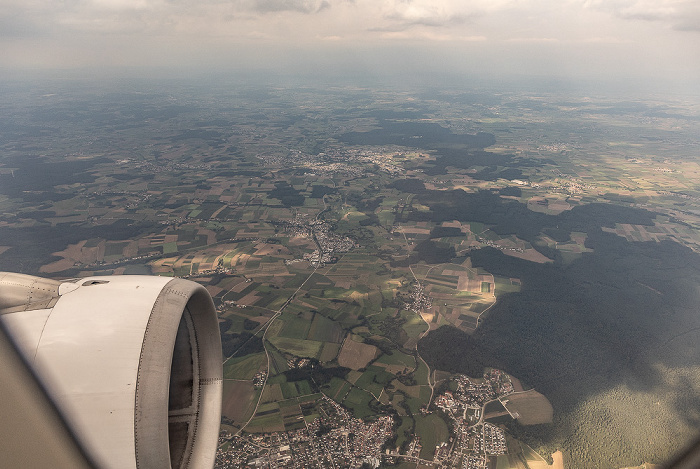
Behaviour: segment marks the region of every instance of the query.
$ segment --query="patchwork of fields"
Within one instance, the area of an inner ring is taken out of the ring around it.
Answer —
[[[190,88],[173,84],[172,94],[153,91],[81,94],[70,87],[34,100],[35,88],[3,94],[4,125],[0,171],[0,268],[60,278],[100,275],[151,274],[192,279],[208,288],[218,310],[224,357],[223,428],[240,435],[298,431],[323,414],[314,403],[325,396],[356,417],[372,421],[385,414],[393,418],[394,435],[386,448],[402,452],[419,447],[416,457],[431,461],[438,445],[455,436],[433,402],[455,374],[480,375],[485,368],[496,367],[523,380],[503,408],[489,408],[508,430],[509,455],[489,455],[496,467],[542,467],[541,457],[562,449],[569,468],[634,465],[645,459],[664,460],[698,432],[692,415],[700,388],[698,329],[700,227],[697,105],[690,101],[649,99],[624,102],[593,96],[563,98],[556,93],[389,90],[365,88]]]

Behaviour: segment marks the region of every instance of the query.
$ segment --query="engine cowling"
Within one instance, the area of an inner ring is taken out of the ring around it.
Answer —
[[[0,273],[0,317],[25,356],[47,388],[83,446],[102,468],[196,468],[213,467],[220,424],[222,387],[222,355],[217,315],[209,293],[201,285],[187,280],[145,276],[90,277],[63,282],[19,274]]]

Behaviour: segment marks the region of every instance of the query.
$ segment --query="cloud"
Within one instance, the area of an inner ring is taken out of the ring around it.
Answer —
[[[700,28],[700,10],[692,5],[696,0],[60,0],[0,0],[0,64],[38,63],[46,60],[60,65],[102,63],[146,65],[171,64],[193,67],[234,63],[242,68],[267,63],[277,66],[290,57],[314,58],[321,69],[328,69],[324,61],[337,64],[354,58],[361,63],[366,54],[419,62],[418,57],[432,63],[440,62],[435,51],[446,51],[461,59],[446,60],[446,67],[456,67],[464,56],[486,63],[491,59],[496,66],[522,60],[526,68],[537,61],[539,69],[557,61],[575,68],[584,58],[593,64],[617,53],[635,64],[641,55],[653,62],[692,66],[690,58],[697,50],[696,34]],[[554,59],[552,50],[561,54]]]
[[[682,21],[674,25],[674,29],[678,31],[700,32],[700,18],[690,21]]]
[[[700,5],[695,7],[684,12],[683,17],[677,21],[674,25],[674,29],[679,31],[683,31],[700,32]]]
[[[691,31],[700,31],[700,8],[695,0],[585,0],[582,6],[610,13],[621,19],[668,23],[674,30]]]
[[[403,31],[415,27],[441,28],[457,26],[466,23],[472,18],[481,14],[481,8],[473,4],[469,5],[465,2],[437,2],[422,0],[399,0],[392,2],[387,2],[383,7],[381,16],[385,24],[373,30],[394,32]]]
[[[330,3],[325,0],[254,0],[249,6],[251,10],[261,13],[278,12],[282,12],[287,11],[305,13],[309,14],[314,13],[318,13],[331,7]]]
[[[658,21],[670,19],[677,14],[677,7],[662,1],[635,0],[635,1],[627,2],[616,9],[615,13],[622,18],[627,19],[635,19],[649,21]]]
[[[219,35],[226,29],[231,33],[230,23],[260,22],[264,29],[265,17],[270,14],[293,15],[298,13],[311,15],[323,12],[331,8],[331,1],[345,5],[349,0],[66,0],[59,2],[52,0],[0,0],[0,37],[16,36],[37,37],[44,35],[48,32],[68,35],[77,33],[108,34],[121,33],[125,34],[166,35],[172,34]],[[244,31],[240,36],[244,36],[250,31]]]

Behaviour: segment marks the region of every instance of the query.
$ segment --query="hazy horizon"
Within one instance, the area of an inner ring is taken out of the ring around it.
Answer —
[[[451,1],[399,0],[375,3],[364,0],[237,0],[233,1],[97,0],[57,4],[44,0],[25,1],[3,0],[0,4],[0,57],[4,79],[35,73],[58,76],[247,77],[296,77],[301,80],[415,83],[430,86],[453,86],[463,80],[516,82],[544,78],[577,86],[592,82],[624,88],[697,93],[700,80],[700,7],[690,0],[534,1]]]

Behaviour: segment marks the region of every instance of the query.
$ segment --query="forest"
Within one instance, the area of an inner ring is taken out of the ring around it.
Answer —
[[[689,403],[700,409],[697,397],[700,384],[677,371],[697,363],[697,352],[683,345],[682,339],[696,339],[700,324],[696,309],[700,301],[700,255],[674,242],[631,243],[620,237],[597,229],[589,229],[586,247],[593,250],[570,264],[536,264],[506,256],[497,250],[489,248],[470,253],[473,265],[498,275],[516,276],[522,279],[523,291],[502,296],[472,336],[449,326],[443,326],[419,341],[419,352],[433,368],[480,377],[484,366],[499,367],[521,379],[548,397],[555,408],[554,426],[520,427],[512,423],[516,435],[545,452],[559,448],[568,451],[573,467],[620,467],[640,464],[643,460],[655,462],[668,458],[697,432],[697,412],[688,417]],[[687,424],[668,430],[678,439],[665,445],[650,444],[645,434],[658,433],[659,426],[668,425],[674,418]],[[635,418],[650,395],[661,404],[647,420]],[[592,218],[601,211],[591,207],[586,210]],[[632,388],[631,396],[620,392],[620,388]],[[579,428],[575,438],[562,438],[572,434],[572,428]],[[625,403],[612,399],[616,392]],[[609,435],[617,432],[621,437],[613,440]]]

